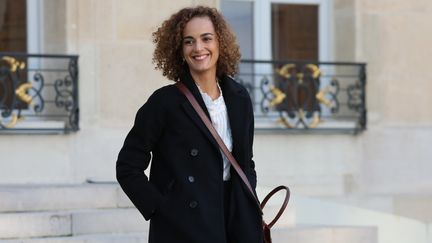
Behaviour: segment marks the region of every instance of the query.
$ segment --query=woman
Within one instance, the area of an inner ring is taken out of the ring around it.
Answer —
[[[217,144],[187,99],[175,85],[168,85],[155,91],[137,113],[134,126],[129,133],[119,154],[117,164],[117,178],[122,188],[146,220],[150,220],[149,242],[164,243],[178,242],[199,243],[263,243],[260,212],[254,199],[219,148]],[[239,49],[234,36],[221,15],[216,9],[201,6],[193,8],[185,8],[171,16],[152,36],[156,46],[153,59],[157,69],[161,69],[165,77],[176,82],[182,82],[192,93],[244,171],[254,190],[256,186],[255,166],[252,158],[252,147],[254,127],[253,113],[251,101],[246,90],[229,76],[234,74],[240,57]],[[148,178],[143,172],[152,161]]]

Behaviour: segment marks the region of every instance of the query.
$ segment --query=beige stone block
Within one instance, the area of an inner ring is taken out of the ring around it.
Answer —
[[[384,56],[386,52],[386,44],[383,40],[384,31],[384,27],[381,22],[381,19],[374,15],[362,15],[362,31],[360,34],[362,37],[362,42],[357,43],[361,45],[359,57],[367,62],[367,78],[368,80],[366,88],[367,106],[369,114],[368,120],[375,124],[383,121],[385,95],[386,95],[385,89],[386,85],[387,75],[385,71],[392,64],[383,60],[386,58]]]
[[[262,173],[261,176],[310,176],[333,175],[341,175],[355,171],[359,162],[361,161],[361,141],[356,137],[341,135],[328,136],[322,135],[309,136],[280,134],[276,135],[262,134],[256,134],[254,142],[254,157],[257,168]]]
[[[386,120],[392,122],[408,122],[431,123],[432,119],[430,108],[428,109],[432,103],[432,99],[423,91],[432,89],[432,83],[428,81],[432,79],[432,74],[429,70],[429,66],[426,61],[432,54],[432,49],[429,47],[432,40],[428,24],[432,19],[429,15],[408,13],[408,14],[393,15],[379,14],[367,14],[363,15],[363,52],[362,56],[367,60],[368,66],[368,80],[374,82],[368,82],[367,93],[369,109],[373,112],[377,112],[385,116]]]
[[[432,223],[432,195],[426,195],[400,195],[395,197],[394,202],[394,212],[395,214],[415,219],[419,220],[423,222]]]
[[[355,19],[353,15],[348,13],[339,13],[334,15],[335,20],[334,25],[335,31],[334,29],[335,39],[334,48],[335,60],[340,61],[351,61],[355,60],[355,50],[356,41],[355,37],[356,33],[355,26]]]
[[[43,44],[42,52],[47,53],[64,54],[66,50],[65,42],[66,34],[66,5],[65,0],[58,0],[60,1],[52,0],[44,0],[43,3],[43,13],[51,13],[42,15],[43,21]]]
[[[364,16],[364,55],[368,63],[368,79],[376,82],[368,82],[368,91],[371,90],[368,94],[368,103],[373,109],[376,108],[380,113],[385,114],[387,120],[393,122],[409,122],[432,123],[432,113],[428,107],[432,106],[432,101],[428,95],[424,91],[432,88],[430,67],[426,61],[432,54],[432,50],[429,45],[432,41],[432,34],[430,34],[428,23],[432,21],[432,17],[420,14],[382,15],[369,14]]]
[[[184,7],[190,6],[194,5],[192,0],[177,0],[174,5],[172,1],[164,0],[149,0],[145,1],[139,0],[114,0],[115,8],[116,30],[116,35],[118,39],[125,40],[151,40],[151,35],[163,21],[171,16],[175,12]]]
[[[77,13],[77,28],[79,41],[93,41],[95,38],[95,22],[94,13],[95,9],[94,0],[78,0]]]
[[[356,22],[355,4],[354,0],[335,0],[333,3],[333,20],[334,36],[334,41],[333,45],[334,53],[334,60],[339,61],[355,61],[356,41],[356,35],[355,20]]]
[[[95,122],[99,113],[98,107],[99,95],[99,85],[100,77],[97,68],[96,58],[97,58],[98,49],[93,42],[80,42],[79,45],[79,89],[80,115],[80,121],[82,125],[86,126]]]
[[[198,5],[214,7],[218,7],[220,6],[219,4],[220,0],[194,0],[194,5]]]
[[[71,22],[68,27],[78,32],[77,37],[79,41],[89,42],[90,41],[110,41],[114,39],[115,27],[114,2],[114,0],[78,0],[75,4],[69,3],[67,5],[72,7],[69,11],[74,11],[69,18]]]
[[[51,237],[37,238],[25,239],[3,240],[2,243],[140,243],[147,242],[148,237],[148,233],[127,233],[125,234],[94,234],[73,236],[57,237]]]
[[[133,208],[129,209],[115,209],[93,210],[81,210],[76,212],[72,212],[72,235],[111,233],[109,234],[121,233],[129,233],[148,232],[148,228],[149,222],[144,220],[144,219],[137,209]]]
[[[362,10],[367,11],[379,13],[388,12],[400,13],[401,12],[420,12],[424,13],[432,11],[432,2],[428,0],[417,0],[413,1],[397,0],[363,0],[359,2]]]
[[[72,148],[71,163],[73,166],[74,180],[80,182],[89,179],[105,182],[108,181],[116,181],[115,171],[116,162],[118,154],[123,144],[126,134],[132,125],[133,119],[125,122],[127,129],[113,129],[109,127],[102,127],[101,122],[96,123],[98,127],[92,128],[82,128],[75,138]],[[110,123],[107,120],[106,123]]]
[[[131,201],[124,192],[121,188],[120,186],[116,189],[117,203],[117,207],[122,208],[129,208],[134,207],[133,203]]]
[[[301,227],[279,228],[272,229],[272,239],[276,242],[308,243],[344,243],[348,242],[353,243],[378,243],[378,230],[374,227],[353,227],[345,226],[341,227],[335,226],[299,226]]]
[[[118,185],[113,184],[95,185],[84,184],[74,185],[38,185],[32,184],[30,185],[4,185],[0,187],[0,208],[0,212],[19,212],[42,211],[51,211],[69,209],[92,208],[117,208],[117,189]]]
[[[66,52],[75,54],[78,53],[78,41],[79,37],[78,24],[78,1],[66,1]]]
[[[98,62],[100,75],[100,102],[101,119],[116,121],[124,121],[128,123],[133,121],[135,114],[138,109],[147,99],[154,90],[164,85],[169,83],[166,79],[162,77],[161,72],[154,69],[152,62],[153,43],[149,42],[143,42],[141,43],[109,44],[101,45],[101,50]]]
[[[333,7],[335,12],[343,10],[354,11],[355,5],[355,0],[333,0]]]
[[[392,214],[394,214],[393,199],[392,195],[365,195],[357,193],[350,194],[346,194],[342,196],[329,196],[319,197],[318,199],[344,205],[356,207]]]
[[[61,212],[40,212],[36,213],[12,213],[0,214],[0,226],[0,239],[15,238],[28,238],[32,237],[55,236],[63,236],[71,234],[71,218],[69,214]]]
[[[16,136],[12,135],[4,136],[0,139],[0,152],[5,155],[1,160],[0,167],[0,183],[4,184],[7,183],[21,184],[30,183],[69,183],[71,179],[72,168],[69,160],[70,152],[70,141],[69,137],[53,135],[39,135],[35,136],[29,135]]]
[[[95,26],[95,38],[100,41],[107,41],[114,40],[115,34],[114,36],[115,31],[114,28],[115,24],[114,5],[114,0],[94,0],[94,10],[95,10],[93,15],[88,17],[94,18]]]
[[[397,123],[408,123],[413,124],[432,123],[432,118],[431,113],[429,110],[432,104],[430,102],[429,95],[425,91],[427,87],[422,87],[422,85],[416,85],[408,82],[404,84],[389,84],[386,91],[387,93],[384,109],[384,113],[386,117],[386,122]]]
[[[362,135],[363,147],[363,158],[361,166],[361,188],[366,193],[380,193],[384,194],[395,193],[430,193],[430,188],[432,188],[432,183],[430,179],[430,172],[432,168],[430,161],[432,157],[432,151],[430,147],[432,135],[432,127],[405,127],[397,126],[395,127],[371,127]]]

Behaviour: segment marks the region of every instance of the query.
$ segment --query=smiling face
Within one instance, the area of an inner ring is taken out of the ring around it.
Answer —
[[[219,55],[219,45],[212,21],[207,17],[193,17],[186,25],[183,31],[183,41],[182,46],[183,56],[188,65],[192,75],[203,75],[212,74],[216,75],[216,66]]]

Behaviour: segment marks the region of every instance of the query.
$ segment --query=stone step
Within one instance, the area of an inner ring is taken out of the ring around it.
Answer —
[[[0,185],[0,213],[7,212],[54,211],[62,210],[85,209],[121,208],[129,208],[134,207],[117,183],[112,182],[103,184],[82,184],[60,185]],[[266,208],[279,208],[283,200],[283,193],[281,192],[268,202]],[[266,194],[273,188],[261,187],[257,187],[257,193],[262,200]]]
[[[331,201],[340,204],[353,206],[372,210],[392,214],[417,220],[427,223],[432,223],[432,194],[422,193],[424,194],[375,194],[369,195],[353,194],[346,196],[333,197],[329,196],[319,198],[327,201]]]
[[[21,238],[64,236],[88,234],[109,233],[121,233],[144,232],[148,231],[148,222],[144,220],[137,210],[133,208],[127,209],[98,209],[84,210],[37,212],[6,213],[0,214],[0,239]]]
[[[302,227],[282,228],[272,229],[272,236],[273,242],[282,243],[344,243],[348,242],[353,243],[377,243],[377,231],[372,227],[327,227],[323,226],[319,227],[306,227]],[[51,237],[26,239],[3,240],[2,243],[146,243],[148,237],[147,233],[129,233],[125,234],[98,234],[60,237]]]
[[[48,212],[41,212],[39,213],[6,213],[0,214],[0,239],[33,237],[50,236],[56,236],[71,235],[71,215],[63,212],[56,213]]]
[[[55,237],[49,237],[28,239],[24,239],[4,240],[0,242],[5,243],[142,243],[147,242],[148,235],[145,233],[129,233],[127,234],[105,234],[83,235],[77,236]]]
[[[285,175],[286,171],[277,171],[277,169],[272,169],[272,170],[261,172],[260,177],[259,185],[262,187],[266,186],[270,188],[279,185],[285,185],[289,186],[292,191],[300,195],[317,197],[318,196],[341,196],[346,194],[346,192],[350,190],[350,176],[341,174],[317,175]],[[278,166],[274,166],[275,168],[279,168]]]
[[[76,212],[72,213],[72,234],[75,235],[87,234],[102,233],[123,233],[148,232],[149,222],[145,220],[138,210],[134,208],[129,209],[120,209],[98,210],[91,210]]]
[[[0,186],[0,212],[19,212],[36,211],[59,210],[71,209],[94,208],[105,208],[132,207],[131,203],[121,189],[119,185],[115,183],[109,184],[85,184],[63,185],[4,185]]]
[[[13,240],[1,240],[1,242],[19,243],[30,242],[84,242],[88,243],[93,242],[146,242],[148,228],[148,224],[135,209],[100,209],[98,210],[83,210],[67,212],[43,212],[21,213],[10,213],[0,214],[0,225],[6,226],[0,228],[0,239],[7,239],[16,238]],[[376,229],[372,227],[305,227],[303,226],[291,227],[282,226],[279,222],[272,231],[274,242],[292,242],[313,243],[317,242],[324,243],[340,243],[349,241],[351,243],[376,243]],[[130,233],[139,233],[138,236]]]
[[[273,242],[282,243],[347,243],[345,242],[354,243],[377,243],[378,241],[377,229],[374,227],[352,227],[348,226],[344,227],[328,226],[299,226],[295,227],[290,227],[276,228],[272,229],[272,236]]]
[[[143,232],[148,230],[148,223],[135,208],[125,208],[123,209],[88,209],[63,211],[30,212],[8,213],[0,214],[0,224],[5,226],[0,228],[0,239],[53,236],[76,235],[102,233],[120,233]],[[276,225],[278,227],[294,226],[295,214],[293,207],[290,207],[279,220]],[[269,204],[264,211],[266,221],[268,224],[277,212],[279,208],[273,207]]]

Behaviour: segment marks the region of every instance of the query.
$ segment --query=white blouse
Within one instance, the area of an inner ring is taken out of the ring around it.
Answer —
[[[227,147],[232,152],[232,137],[230,125],[228,119],[228,115],[221,88],[220,87],[218,82],[217,84],[220,92],[220,96],[214,100],[206,93],[202,91],[198,84],[196,84],[201,94],[205,104],[209,112],[211,119],[213,125]],[[227,182],[230,178],[230,163],[227,157],[223,153],[221,149],[221,153],[223,160],[223,180]]]

